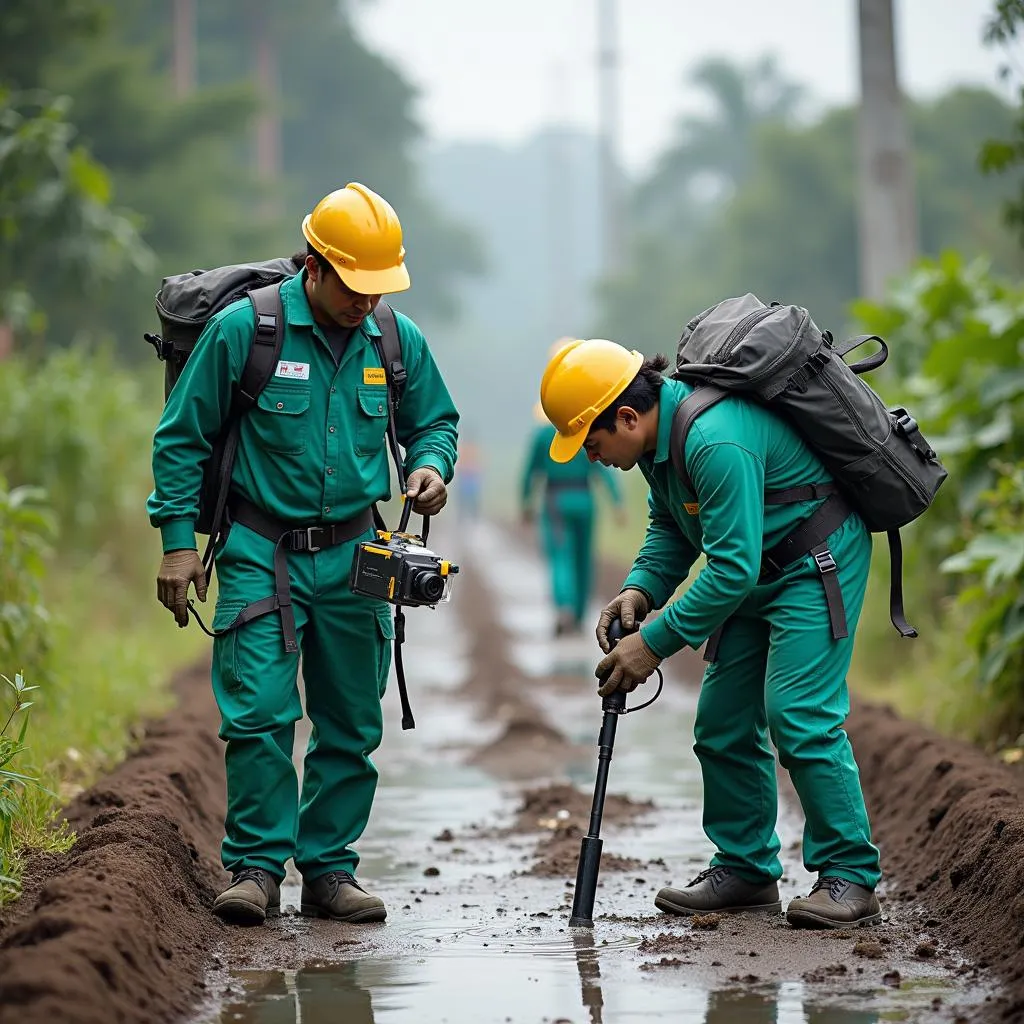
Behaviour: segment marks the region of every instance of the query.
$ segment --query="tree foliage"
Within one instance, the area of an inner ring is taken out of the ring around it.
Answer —
[[[140,332],[153,326],[152,298],[164,274],[293,252],[301,245],[300,219],[323,194],[351,180],[362,180],[392,201],[402,218],[415,288],[404,309],[442,316],[454,311],[453,279],[476,268],[479,257],[473,238],[425,194],[418,177],[415,151],[420,132],[412,117],[413,92],[401,75],[354,34],[345,6],[330,0],[297,0],[291,6],[224,0],[197,3],[197,81],[189,95],[176,95],[171,76],[173,6],[163,0],[60,0],[43,6],[26,0],[6,0],[0,18],[0,85],[10,90],[40,89],[40,107],[53,125],[59,112],[69,156],[68,191],[91,185],[89,213],[98,224],[104,206],[132,212],[132,219],[116,221],[107,211],[105,227],[117,226],[126,242],[132,226],[156,260],[146,268],[136,247],[113,277],[110,246],[97,258],[79,258],[86,245],[71,216],[33,236],[3,239],[5,266],[21,260],[30,241],[56,255],[65,228],[80,271],[69,279],[27,274],[17,309],[26,306],[26,295],[46,314],[48,343],[113,336],[124,350],[143,355]],[[254,119],[267,111],[279,117],[283,157],[279,175],[269,178],[258,173],[254,156]],[[255,42],[263,35],[277,59],[279,90],[275,96],[258,89],[255,79]]]
[[[1024,162],[1024,81],[1018,81],[1018,94],[1021,101],[1012,128],[1000,136],[987,139],[980,150],[980,166],[986,172],[1006,175],[1015,173],[1015,195],[1005,203],[1005,217],[1008,225],[1016,229],[1022,242],[1024,242],[1024,176],[1020,172]],[[1007,54],[1007,59],[1000,69],[1001,78],[1008,81],[1015,75],[1020,79],[1020,69],[1009,56],[1010,49],[1024,32],[1024,0],[996,0],[992,14],[985,28],[984,39],[990,46],[1002,48]]]
[[[0,87],[0,319],[15,329],[41,330],[46,324],[42,294],[32,295],[39,281],[50,291],[59,291],[80,302],[95,288],[116,279],[120,273],[150,269],[151,253],[141,241],[131,218],[109,209],[110,187],[107,175],[76,140],[75,128],[66,120],[67,102],[42,93],[17,94]]]
[[[699,215],[683,211],[656,226],[641,224],[623,268],[602,284],[600,333],[626,340],[649,351],[666,349],[678,336],[680,327],[695,313],[727,295],[753,291],[766,300],[792,301],[810,307],[819,323],[839,334],[848,326],[847,306],[858,294],[855,137],[855,110],[836,108],[808,126],[777,119],[747,122],[752,157],[734,192]],[[1022,266],[1021,253],[1001,228],[1000,205],[1008,193],[1007,183],[979,176],[973,156],[983,139],[1010,126],[1014,113],[990,91],[963,88],[931,101],[911,104],[909,114],[913,134],[922,250],[935,256],[948,246],[990,253],[997,268],[1014,269]],[[677,165],[685,166],[686,138],[678,146]],[[722,163],[721,174],[732,174],[733,162]]]

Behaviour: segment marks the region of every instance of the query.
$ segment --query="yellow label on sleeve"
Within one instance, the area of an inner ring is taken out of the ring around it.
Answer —
[[[386,376],[384,368],[380,367],[365,367],[363,374],[363,383],[370,385],[386,385]]]
[[[697,515],[699,512],[699,504],[695,502],[685,502],[684,507],[685,511],[690,515]]]

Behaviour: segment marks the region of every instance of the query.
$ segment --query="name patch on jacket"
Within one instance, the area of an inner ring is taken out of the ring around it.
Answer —
[[[685,502],[684,507],[685,511],[690,515],[697,515],[699,512],[699,504],[695,502]]]
[[[382,385],[386,384],[386,374],[384,368],[380,367],[365,367],[363,373],[363,381],[364,385],[372,384],[373,385]]]
[[[310,364],[306,363],[279,361],[275,374],[275,376],[279,377],[303,380],[308,380],[310,372]]]

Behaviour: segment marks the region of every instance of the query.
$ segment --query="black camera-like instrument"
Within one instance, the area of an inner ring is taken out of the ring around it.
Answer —
[[[378,541],[364,542],[357,546],[350,573],[349,585],[354,593],[386,601],[397,606],[434,606],[449,599],[451,590],[452,577],[459,572],[458,566],[446,560],[426,547],[422,539],[415,534],[378,530]]]

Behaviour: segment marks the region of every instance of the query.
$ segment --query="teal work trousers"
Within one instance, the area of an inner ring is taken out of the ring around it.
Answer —
[[[828,540],[836,560],[850,637],[833,640],[821,577],[810,555],[772,583],[758,586],[725,626],[715,662],[706,669],[699,698],[694,733],[704,784],[704,829],[717,851],[711,863],[729,867],[752,882],[777,880],[782,874],[776,825],[778,810],[775,747],[782,767],[787,768],[804,813],[803,860],[808,871],[837,876],[873,889],[880,878],[878,849],[873,845],[857,767],[844,725],[850,706],[846,677],[865,591],[871,555],[871,537],[856,516],[852,516]]]
[[[283,879],[286,859],[293,858],[304,878],[311,879],[334,870],[355,871],[359,858],[353,847],[368,822],[377,783],[377,770],[370,756],[382,740],[382,702],[390,666],[393,622],[389,605],[352,594],[347,582],[356,543],[373,537],[371,529],[363,537],[316,553],[288,553],[288,564],[297,635],[301,654],[306,713],[311,723],[300,796],[293,758],[294,730],[303,713],[297,684],[299,654],[284,651],[280,618],[272,612],[214,640],[213,687],[221,715],[220,738],[226,742],[227,809],[221,859],[228,872],[252,865]],[[214,624],[219,629],[231,622],[243,606],[274,593],[272,542],[235,523],[217,560],[219,594]]]
[[[560,501],[556,498],[545,502],[540,522],[542,543],[549,564],[553,602],[558,610],[569,613],[577,624],[583,622],[592,585],[594,568],[593,546],[594,540],[594,511],[592,499],[584,494],[582,502],[573,495],[570,501]]]

